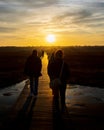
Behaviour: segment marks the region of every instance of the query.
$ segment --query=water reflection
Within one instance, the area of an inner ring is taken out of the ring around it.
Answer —
[[[69,85],[67,86],[66,97],[66,102],[67,106],[77,104],[81,104],[79,105],[84,104],[82,105],[87,104],[102,103],[104,103],[104,89],[99,88],[95,87],[84,86],[76,85]]]
[[[25,80],[21,82],[6,88],[0,90],[0,112],[5,111],[12,106],[17,99],[18,97],[25,85],[26,80]]]

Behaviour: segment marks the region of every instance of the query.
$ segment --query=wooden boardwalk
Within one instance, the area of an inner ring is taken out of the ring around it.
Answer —
[[[2,130],[8,130],[6,129],[15,130],[56,130],[60,129],[65,130],[94,130],[103,130],[104,126],[103,129],[100,123],[97,127],[93,125],[91,125],[96,123],[96,121],[87,117],[86,118],[82,116],[70,115],[66,108],[65,113],[61,113],[60,108],[54,101],[51,90],[49,87],[49,78],[46,71],[47,69],[47,59],[46,54],[43,61],[43,67],[42,71],[43,75],[44,76],[40,77],[39,86],[39,92],[37,97],[30,97],[29,94],[30,89],[29,88],[29,82],[27,81],[25,86],[19,97],[17,101],[14,105],[7,117],[6,121],[4,123]],[[87,123],[90,122],[90,124]],[[101,120],[102,122],[102,119]]]

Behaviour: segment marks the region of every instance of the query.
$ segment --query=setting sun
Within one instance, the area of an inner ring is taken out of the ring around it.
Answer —
[[[47,34],[46,41],[50,43],[51,43],[55,42],[56,38],[55,40],[55,35],[51,34],[49,34],[48,36]]]

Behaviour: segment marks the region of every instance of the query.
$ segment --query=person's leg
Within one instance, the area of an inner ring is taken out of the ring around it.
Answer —
[[[61,108],[63,112],[65,108],[65,98],[66,88],[66,84],[64,84],[60,87],[60,91],[61,103]]]
[[[30,94],[34,93],[33,92],[33,77],[28,78],[30,79]]]
[[[39,79],[40,78],[36,77],[34,79],[34,88],[33,92],[34,90],[34,95],[37,95],[38,93],[38,85]]]
[[[59,89],[52,89],[53,93],[53,100],[54,106],[56,111],[59,112]]]

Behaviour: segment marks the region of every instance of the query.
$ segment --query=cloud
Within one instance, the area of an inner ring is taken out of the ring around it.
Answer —
[[[45,7],[46,8],[58,2],[56,1],[58,0],[37,0],[39,1],[35,0],[0,0],[0,21],[5,22],[17,22],[17,24],[20,20],[21,22],[25,21],[25,19],[29,16],[35,15],[34,14],[36,10],[37,8],[38,10],[38,11],[42,13],[42,9],[43,11]]]
[[[88,30],[89,27],[90,31],[89,29],[90,32],[92,28],[93,29],[95,28],[98,32],[104,28],[104,9],[102,12],[102,8],[104,4],[101,7],[100,5],[102,4],[95,3],[96,7],[97,5],[99,9],[100,8],[99,10],[92,6],[92,2],[90,5],[90,7],[88,3],[86,4],[85,4],[79,8],[79,7],[75,9],[73,8],[74,9],[70,9],[66,8],[68,9],[62,12],[64,13],[58,15],[54,17],[53,18],[52,22],[58,25],[62,25],[64,29],[65,28],[66,28],[68,32],[67,26],[69,28],[69,32],[72,28],[70,30],[70,27],[73,27],[74,32],[75,31],[75,27],[77,32],[78,29],[79,31],[81,27],[83,30],[84,31]]]
[[[104,1],[100,1],[98,2],[92,2],[91,5],[92,6],[96,8],[96,7],[99,8],[104,8]]]
[[[5,33],[5,32],[8,33],[9,32],[13,32],[17,30],[16,28],[6,27],[0,27],[0,32]]]
[[[57,3],[58,0],[0,0],[3,4],[3,2],[6,3],[14,5],[21,5],[27,7],[25,6],[32,8],[33,7],[37,8],[35,7],[43,7]]]
[[[66,19],[68,20],[71,19],[78,19],[76,20],[80,19],[80,20],[85,18],[88,17],[89,17],[93,14],[91,12],[87,10],[81,10],[83,9],[79,10],[73,11],[68,10],[70,11],[63,12],[63,14],[61,14],[55,17],[54,20],[56,20],[60,21]],[[67,19],[67,18],[68,18],[69,19]]]
[[[0,22],[7,23],[9,24],[10,22],[13,23],[17,22],[17,24],[19,20],[20,22],[26,15],[26,13],[25,8],[22,7],[17,4],[14,4],[2,2],[1,4],[0,2]]]

